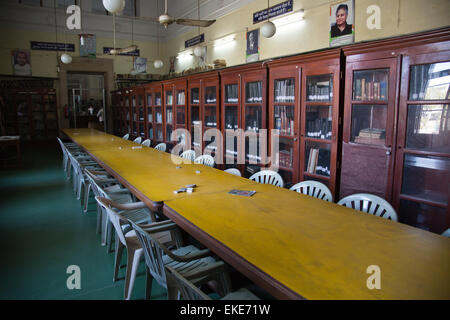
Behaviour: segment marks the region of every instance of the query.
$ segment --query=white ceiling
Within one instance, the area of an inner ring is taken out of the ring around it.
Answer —
[[[0,26],[11,28],[27,29],[35,31],[50,32],[55,32],[55,11],[53,7],[53,0],[43,0],[44,7],[39,7],[19,4],[17,0],[0,1]],[[166,41],[197,27],[191,27],[171,24],[166,31],[164,27],[154,22],[135,20],[133,24],[133,35],[135,40],[148,41]],[[112,17],[98,12],[91,12],[92,2],[99,2],[103,0],[81,0],[82,14],[82,33],[92,33],[104,37],[112,37]],[[238,9],[252,2],[261,0],[200,0],[200,19],[217,19]],[[175,18],[183,18],[198,19],[197,4],[199,0],[168,0],[168,14]],[[155,17],[164,12],[164,0],[138,0],[138,14],[142,16]],[[130,18],[116,17],[116,37],[120,39],[131,39],[132,26]],[[68,31],[65,27],[66,12],[62,8],[56,8],[58,33],[80,33],[80,30]]]

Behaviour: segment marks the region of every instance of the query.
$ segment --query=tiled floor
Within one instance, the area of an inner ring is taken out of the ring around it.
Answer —
[[[62,168],[60,149],[56,142],[45,145],[23,147],[23,157],[21,168],[15,169],[0,170],[0,253],[1,257],[0,268],[0,299],[123,299],[124,279],[113,283],[113,253],[107,253],[105,247],[100,246],[100,236],[95,233],[96,223],[96,208],[92,198],[89,213],[82,213],[80,202],[74,195],[71,182],[66,181]],[[69,290],[66,283],[69,276],[66,272],[69,265],[76,265],[80,267],[81,275],[81,289]],[[145,285],[144,266],[142,261],[141,266],[141,275],[137,277],[132,299],[145,299]],[[154,282],[152,290],[152,299],[167,299],[165,290]],[[121,276],[125,275],[125,267],[121,271]]]

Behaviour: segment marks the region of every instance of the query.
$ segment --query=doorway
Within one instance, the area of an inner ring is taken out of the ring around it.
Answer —
[[[72,73],[67,73],[68,115],[70,128],[93,128],[99,130],[106,131],[105,110],[106,105],[104,79],[104,74]]]

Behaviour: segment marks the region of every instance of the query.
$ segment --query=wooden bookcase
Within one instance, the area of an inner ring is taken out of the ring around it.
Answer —
[[[145,91],[144,87],[135,87],[126,91],[129,91],[130,103],[131,130],[130,135],[132,139],[139,137],[145,138],[146,135],[145,130]]]
[[[56,90],[51,88],[44,88],[42,89],[9,89],[6,91],[5,98],[6,109],[5,113],[6,123],[5,122],[7,135],[19,135],[22,140],[49,140],[58,137],[58,126],[57,105]]]
[[[191,134],[191,144],[197,156],[206,153],[208,153],[214,156],[216,146],[207,146],[214,142],[210,140],[204,141],[203,137],[210,128],[220,129],[220,109],[219,105],[220,99],[220,88],[219,75],[217,71],[212,71],[194,75],[188,77],[188,129]]]
[[[163,82],[164,112],[164,140],[167,145],[167,152],[171,150],[176,143],[185,143],[186,139],[186,135],[182,134],[178,136],[173,140],[172,133],[174,133],[176,129],[186,129],[187,119],[187,82],[186,78],[181,78]]]
[[[344,47],[343,51],[347,58],[343,147],[340,197],[353,193],[360,192],[377,194],[391,203],[397,212],[399,222],[407,224],[437,233],[441,233],[450,227],[450,217],[448,204],[450,199],[449,183],[450,179],[450,93],[448,77],[450,73],[450,28],[445,28],[440,30],[368,43]],[[364,77],[370,80],[366,90],[362,91],[362,83],[357,80]],[[373,84],[387,80],[386,90]],[[361,125],[361,114],[367,120]],[[363,130],[372,128],[382,130]]]
[[[123,136],[122,121],[122,113],[121,106],[122,94],[121,90],[111,91],[112,118],[113,122],[113,131],[114,135],[121,136]]]
[[[164,143],[164,136],[163,97],[163,91],[161,82],[156,82],[146,86],[146,91],[148,95],[150,92],[151,101],[152,123],[148,122],[147,126],[149,133],[149,138],[152,140],[152,145],[154,146],[160,143]],[[147,115],[147,119],[149,119],[148,116],[148,112]],[[147,112],[150,111],[147,108]],[[151,133],[153,137],[150,137]]]
[[[247,177],[260,170],[261,166],[265,166],[267,156],[266,145],[261,146],[259,138],[261,129],[267,129],[267,121],[266,117],[267,111],[266,105],[267,95],[267,67],[260,63],[252,64],[224,70],[220,72],[221,80],[221,112],[222,116],[221,120],[221,124],[223,139],[223,168],[238,168],[241,172],[242,176]],[[256,150],[250,150],[249,145],[250,140],[254,140],[257,143]],[[241,130],[245,134],[236,135],[236,130]]]
[[[304,180],[316,180],[328,186],[332,193],[336,194],[337,169],[339,141],[339,125],[340,107],[339,94],[341,86],[340,49],[332,49],[321,52],[280,59],[269,63],[269,128],[279,130],[278,143],[271,135],[269,147],[272,162],[274,162],[287,187]],[[278,153],[272,148],[279,146]]]

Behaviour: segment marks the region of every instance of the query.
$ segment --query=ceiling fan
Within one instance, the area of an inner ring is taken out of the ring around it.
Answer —
[[[172,17],[168,14],[167,1],[168,0],[165,0],[165,9],[164,13],[159,16],[158,18],[148,17],[139,17],[144,20],[148,20],[160,23],[161,24],[166,28],[171,24],[174,23],[181,25],[200,27],[207,27],[214,23],[217,20],[206,20],[184,19],[180,19],[182,18],[177,19]]]

